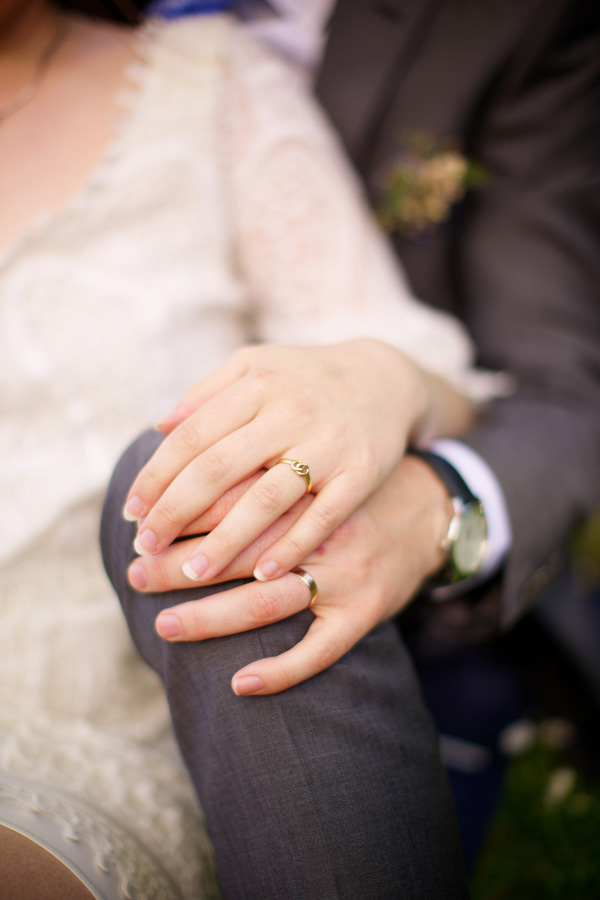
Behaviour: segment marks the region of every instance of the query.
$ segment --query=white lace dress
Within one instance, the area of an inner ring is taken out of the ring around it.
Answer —
[[[97,532],[101,495],[117,456],[134,436],[170,409],[184,390],[248,339],[293,343],[323,343],[365,334],[392,342],[478,396],[494,392],[493,376],[470,372],[471,345],[455,321],[417,305],[369,218],[359,190],[323,120],[284,66],[253,45],[227,17],[211,16],[142,28],[118,136],[101,166],[67,207],[41,221],[0,257],[0,634],[0,820],[32,835],[75,868],[98,897],[143,900],[217,896],[209,845],[192,789],[175,752],[161,686],[138,659],[99,560]]]

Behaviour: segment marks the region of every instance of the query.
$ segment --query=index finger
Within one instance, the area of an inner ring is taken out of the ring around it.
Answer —
[[[239,381],[208,401],[176,427],[159,446],[133,482],[124,505],[123,514],[128,521],[135,521],[148,515],[150,511],[176,477],[199,455],[225,437],[237,431],[253,419],[257,411],[257,403],[247,392],[240,388]],[[224,488],[233,486],[234,480]]]

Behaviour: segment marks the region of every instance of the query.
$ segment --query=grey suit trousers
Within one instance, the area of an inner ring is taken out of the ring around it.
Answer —
[[[156,636],[153,622],[159,610],[173,603],[205,595],[224,588],[198,588],[166,594],[140,595],[128,585],[125,572],[133,556],[134,527],[122,519],[121,510],[129,485],[162,437],[150,431],[131,446],[118,465],[109,488],[102,523],[102,545],[106,569],[122,604],[134,640],[142,656],[161,678],[167,693],[177,739],[203,805],[214,846],[221,889],[226,900],[434,900],[467,897],[462,861],[452,802],[437,752],[436,737],[423,703],[408,654],[393,622],[377,628],[329,670],[286,692],[272,696],[240,698],[231,693],[230,678],[239,667],[259,657],[275,655],[299,641],[313,615],[307,610],[282,622],[247,633],[199,642],[170,644]]]

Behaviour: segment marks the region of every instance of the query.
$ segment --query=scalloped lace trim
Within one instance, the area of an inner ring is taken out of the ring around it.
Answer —
[[[103,872],[119,889],[118,895],[129,900],[218,900],[211,846],[186,773],[177,759],[100,732],[83,721],[55,720],[41,714],[35,722],[6,721],[0,725],[0,821],[24,830],[82,869],[84,874],[93,884]]]

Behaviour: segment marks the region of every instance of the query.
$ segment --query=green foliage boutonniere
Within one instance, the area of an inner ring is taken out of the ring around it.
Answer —
[[[452,206],[463,198],[466,191],[483,186],[489,179],[487,171],[483,166],[465,157],[452,139],[438,139],[423,131],[403,135],[401,140],[402,152],[385,170],[381,179],[382,197],[379,209],[379,219],[385,229],[412,238],[419,238],[427,235],[449,218]]]

